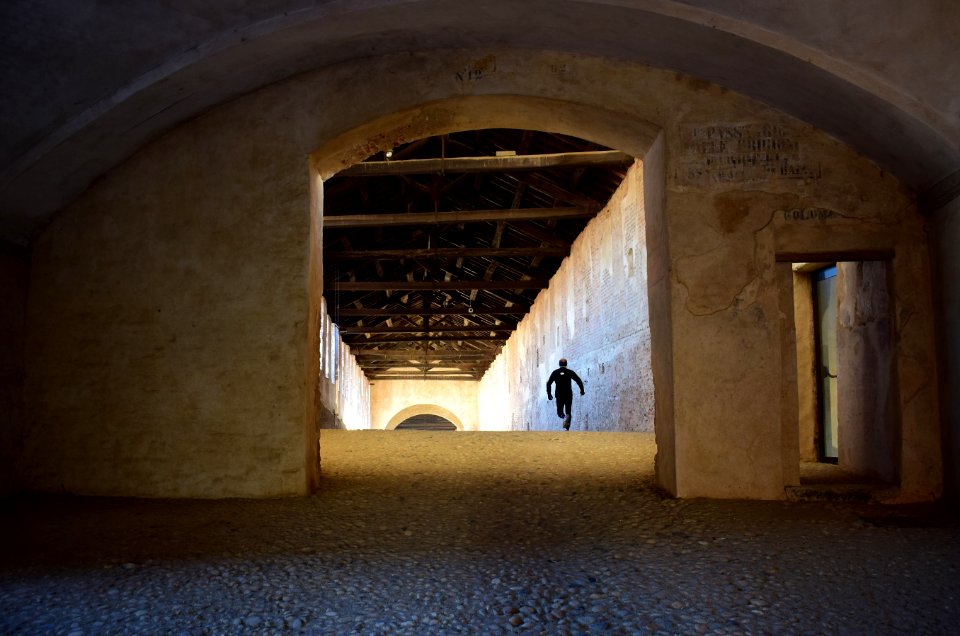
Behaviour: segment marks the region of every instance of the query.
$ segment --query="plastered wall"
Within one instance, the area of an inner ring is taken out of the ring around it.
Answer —
[[[905,188],[869,161],[802,122],[726,90],[673,72],[613,60],[535,51],[486,50],[397,55],[336,65],[261,89],[183,125],[151,144],[95,184],[48,227],[34,245],[27,334],[26,425],[21,476],[30,489],[111,494],[214,496],[297,494],[310,490],[318,396],[310,360],[316,341],[320,280],[316,182],[378,150],[432,134],[492,126],[537,128],[585,137],[658,165],[657,204],[650,263],[652,365],[657,394],[658,478],[667,490],[681,496],[782,498],[787,456],[782,442],[799,434],[781,419],[784,360],[780,316],[793,312],[782,304],[776,262],[883,251],[890,260],[894,295],[902,499],[936,497],[942,482],[936,367],[925,226]],[[594,384],[601,373],[587,351],[566,355]],[[569,341],[578,342],[574,302],[557,297],[554,316],[568,312]],[[509,370],[516,376],[539,372],[543,359]],[[591,395],[618,413],[617,395]],[[484,74],[463,72],[483,62]]]
[[[547,400],[545,384],[561,357],[567,357],[568,365],[584,382],[587,394],[581,398],[575,385],[572,430],[617,431],[653,431],[654,403],[647,296],[646,237],[643,202],[643,165],[634,164],[606,207],[588,225],[572,246],[570,253],[482,379],[479,386],[480,419],[484,425],[509,430],[558,430],[562,424],[554,403]]]
[[[23,456],[23,477],[30,490],[91,494],[200,497],[269,496],[308,492],[304,421],[308,308],[307,288],[310,220],[308,172],[305,158],[288,152],[294,130],[274,125],[278,103],[238,103],[189,124],[153,144],[101,180],[51,224],[35,244],[28,316],[26,396],[29,416]]]
[[[459,430],[475,431],[480,430],[501,430],[496,427],[481,426],[482,421],[478,419],[478,405],[477,382],[472,381],[420,380],[383,380],[374,382],[371,386],[371,427],[377,429],[392,429],[404,419],[421,414],[433,414],[443,416],[456,424]]]
[[[817,396],[817,354],[816,350],[814,293],[810,274],[792,272],[792,267],[790,273],[794,290],[794,349],[797,355],[796,378],[792,379],[798,398],[795,408],[799,426],[798,450],[801,462],[812,462],[818,459],[816,432],[819,415]],[[787,342],[784,348],[789,348],[791,343]]]

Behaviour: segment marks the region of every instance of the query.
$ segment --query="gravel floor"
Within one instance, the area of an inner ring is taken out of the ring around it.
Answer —
[[[307,499],[210,501],[18,498],[4,502],[0,528],[6,536],[0,555],[0,632],[7,634],[650,634],[960,634],[960,523],[933,507],[883,507],[858,504],[670,500],[660,497],[652,486],[654,443],[651,435],[586,433],[328,432],[322,438],[324,483],[321,492]]]

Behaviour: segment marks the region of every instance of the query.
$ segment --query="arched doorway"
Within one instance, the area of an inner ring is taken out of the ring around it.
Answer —
[[[434,404],[420,404],[405,408],[396,413],[390,420],[387,425],[385,430],[395,430],[402,424],[413,418],[424,416],[431,416],[434,418],[440,418],[448,422],[453,426],[455,430],[463,430],[464,428],[461,418],[451,411],[441,406]]]
[[[645,121],[593,106],[560,100],[509,95],[487,95],[483,96],[461,96],[430,103],[378,119],[358,127],[325,144],[312,154],[314,223],[316,233],[323,238],[324,180],[376,153],[391,150],[410,142],[428,137],[489,128],[508,128],[551,132],[586,139],[644,160],[644,177],[635,184],[645,193],[648,181],[656,194],[663,179],[658,128]],[[558,354],[545,351],[529,362],[532,369],[544,366]],[[645,207],[648,217],[660,214],[660,196],[653,196]],[[385,428],[392,429],[416,412],[409,411],[402,417],[395,415]],[[598,373],[603,374],[604,365],[597,362]],[[654,325],[652,339],[656,340],[658,329]],[[659,256],[664,250],[649,250]],[[314,257],[320,261],[324,254],[318,253]],[[451,419],[461,431],[464,426]],[[626,252],[632,260],[633,250]],[[649,293],[644,284],[643,295]],[[517,429],[515,421],[510,424]]]
[[[442,431],[455,431],[459,429],[449,420],[439,415],[427,414],[422,414],[408,418],[396,426],[394,430]]]

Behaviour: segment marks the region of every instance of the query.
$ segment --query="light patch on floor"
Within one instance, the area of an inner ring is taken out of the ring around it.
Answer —
[[[653,433],[543,432],[478,432],[362,431],[324,430],[320,436],[322,480],[353,479],[426,479],[453,483],[467,479],[523,482],[527,480],[652,480],[656,448]]]

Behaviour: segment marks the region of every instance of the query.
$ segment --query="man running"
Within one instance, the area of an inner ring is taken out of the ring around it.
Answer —
[[[564,418],[563,430],[569,430],[571,420],[572,404],[573,397],[571,381],[575,381],[580,389],[580,395],[585,395],[582,381],[575,372],[567,368],[567,362],[566,358],[560,358],[559,367],[551,373],[546,386],[548,400],[552,400],[551,385],[556,383],[557,412],[559,417]]]

